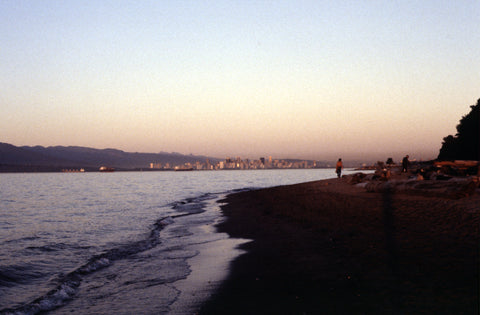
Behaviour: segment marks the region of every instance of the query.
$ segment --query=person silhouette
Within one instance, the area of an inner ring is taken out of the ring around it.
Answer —
[[[340,178],[341,176],[341,174],[343,166],[342,160],[343,159],[339,158],[336,164],[336,169],[337,177]]]
[[[409,155],[406,155],[402,160],[402,172],[406,173],[408,169],[409,161]]]

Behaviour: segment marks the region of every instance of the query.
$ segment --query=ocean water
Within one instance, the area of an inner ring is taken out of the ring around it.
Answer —
[[[0,314],[35,314],[39,313],[58,314],[147,314],[192,313],[214,288],[207,279],[221,280],[228,272],[228,262],[242,252],[234,248],[245,240],[232,240],[225,234],[216,232],[214,226],[222,218],[218,201],[233,190],[251,189],[304,182],[335,177],[334,169],[307,169],[301,170],[204,171],[184,172],[53,173],[0,174]],[[198,264],[206,263],[211,267],[195,271]]]

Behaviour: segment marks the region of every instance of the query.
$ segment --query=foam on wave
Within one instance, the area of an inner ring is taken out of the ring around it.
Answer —
[[[87,263],[81,266],[75,270],[59,278],[57,286],[46,294],[38,298],[33,301],[15,309],[6,309],[0,310],[0,314],[35,314],[55,309],[62,306],[74,297],[84,277],[109,266],[117,260],[123,259],[131,255],[139,253],[150,249],[158,245],[161,241],[159,237],[160,232],[165,226],[173,223],[175,218],[185,216],[201,213],[205,211],[206,203],[205,201],[217,198],[218,194],[208,193],[197,197],[189,198],[169,204],[171,208],[179,212],[179,214],[160,218],[154,222],[153,227],[148,235],[145,239],[115,247],[105,252],[90,258]],[[241,191],[249,189],[239,189],[231,192]]]
[[[151,249],[160,243],[159,232],[167,225],[173,222],[172,218],[168,217],[158,219],[153,225],[153,228],[146,239],[113,248],[101,254],[93,256],[88,262],[70,273],[66,274],[58,280],[59,283],[56,288],[50,291],[43,296],[36,299],[32,302],[26,304],[18,308],[0,310],[0,314],[35,314],[46,311],[52,310],[61,306],[74,297],[81,282],[84,277],[106,267],[110,266],[114,261],[125,258],[131,255]]]

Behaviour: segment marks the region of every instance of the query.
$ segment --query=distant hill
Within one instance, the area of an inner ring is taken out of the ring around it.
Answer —
[[[177,153],[134,153],[113,149],[97,149],[85,147],[71,146],[55,146],[51,147],[35,146],[31,147],[29,146],[17,147],[13,145],[5,143],[0,143],[0,171],[58,171],[64,168],[83,168],[87,170],[98,170],[99,167],[104,165],[121,170],[145,168],[149,168],[150,162],[174,165],[182,165],[185,163],[205,162],[206,158],[212,162],[216,162],[220,160],[216,158],[202,156],[184,155]]]

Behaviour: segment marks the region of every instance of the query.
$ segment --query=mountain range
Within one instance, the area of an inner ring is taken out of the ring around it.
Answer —
[[[138,153],[126,152],[115,149],[97,149],[85,147],[73,146],[52,146],[48,147],[38,146],[23,146],[19,147],[5,143],[0,143],[0,171],[59,171],[63,169],[82,168],[86,170],[97,170],[102,166],[106,166],[121,170],[149,169],[151,163],[157,163],[175,165],[181,165],[188,163],[205,162],[207,158],[212,162],[218,162],[218,158],[202,156],[186,155],[178,153]]]

